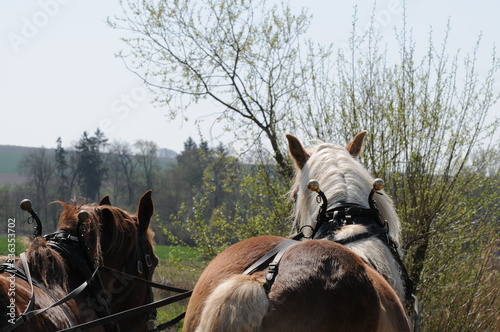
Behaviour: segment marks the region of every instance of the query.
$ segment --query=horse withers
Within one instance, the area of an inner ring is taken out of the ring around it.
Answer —
[[[288,134],[289,149],[297,170],[292,192],[296,202],[294,211],[295,227],[298,231],[313,230],[309,235],[302,236],[302,241],[294,242],[282,237],[264,236],[249,239],[230,246],[214,259],[203,272],[195,287],[187,309],[183,332],[301,331],[361,331],[398,332],[411,330],[403,303],[405,296],[405,286],[395,254],[399,240],[399,223],[391,201],[386,195],[376,195],[379,217],[387,223],[386,227],[371,224],[366,216],[373,213],[367,198],[370,194],[373,179],[357,160],[362,148],[366,132],[361,132],[345,147],[322,143],[305,150],[297,138]],[[328,202],[326,214],[331,217],[319,233],[316,223],[318,212],[317,196],[306,187],[310,179],[315,179],[320,183]],[[344,212],[354,207],[360,211],[368,211],[354,218]],[[270,253],[274,253],[266,262],[255,267],[255,263]],[[390,240],[393,250],[384,241],[380,234]],[[286,248],[279,250],[274,249],[286,243]]]
[[[150,190],[140,198],[137,214],[132,215],[121,209],[111,205],[107,195],[97,204],[69,204],[58,202],[63,208],[56,232],[32,239],[22,258],[3,266],[3,271],[0,275],[0,330],[4,331],[17,324],[15,331],[55,331],[71,328],[76,325],[87,322],[142,305],[153,301],[151,286],[137,283],[129,276],[150,280],[158,260],[153,251],[153,234],[149,227],[154,208]],[[151,315],[142,314],[129,317],[117,322],[109,322],[102,326],[96,326],[85,331],[147,331]],[[31,313],[47,308],[81,285],[83,290],[74,297],[61,304],[35,315]],[[103,268],[100,273],[95,273],[97,267]],[[12,310],[7,306],[12,303]],[[10,280],[14,280],[13,288]]]

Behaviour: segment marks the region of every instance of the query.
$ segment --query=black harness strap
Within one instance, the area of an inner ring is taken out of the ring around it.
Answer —
[[[78,329],[84,329],[107,324],[132,316],[185,299],[191,296],[192,291],[174,287],[159,284],[106,267],[102,266],[96,269],[90,278],[64,297],[48,307],[36,310],[33,310],[33,305],[27,307],[24,313],[17,319],[15,323],[1,329],[0,332],[7,332],[12,330],[27,320],[32,318],[50,309],[63,304],[71,300],[81,293],[90,283],[99,270],[107,271],[124,276],[138,282],[157,288],[169,291],[176,292],[181,294],[164,299],[134,308],[130,309],[89,322],[78,325],[60,331],[74,331]],[[168,322],[162,324],[163,328],[174,325],[185,316],[182,314]]]
[[[246,275],[254,273],[256,270],[260,268],[271,259],[276,256],[279,252],[284,251],[289,247],[293,245],[294,244],[298,243],[298,241],[290,239],[286,239],[288,240],[283,241],[277,245],[266,254],[256,261],[245,270],[242,274]]]
[[[291,247],[300,242],[293,239],[288,239],[283,241],[277,245],[266,254],[259,259],[246,269],[242,274],[246,275],[251,274],[263,267],[272,259],[274,260],[268,264],[268,272],[266,276],[266,280],[263,286],[266,292],[268,294],[278,271],[278,266],[281,259],[284,253]]]
[[[102,266],[95,269],[98,270],[108,271],[116,274],[120,274],[141,283],[164,290],[176,292],[181,294],[173,296],[137,307],[104,317],[100,318],[96,320],[78,325],[67,329],[61,330],[61,332],[66,332],[78,330],[84,330],[89,328],[106,324],[124,319],[128,317],[137,315],[141,313],[150,311],[153,309],[182,300],[191,296],[192,291],[159,284],[134,276],[106,267]],[[183,318],[183,313],[181,315],[164,324],[172,324],[170,326],[174,324],[179,320]]]
[[[32,288],[32,294],[30,302],[24,312],[16,319],[15,323],[2,329],[0,332],[5,332],[10,331],[23,323],[28,320],[38,315],[43,313],[48,310],[61,305],[73,299],[83,291],[89,284],[89,279],[76,288],[66,296],[56,301],[51,305],[47,307],[37,310],[33,310],[34,305],[33,304],[35,299],[33,291],[33,286],[40,287],[34,283],[29,273],[29,269],[26,263],[25,272],[25,277]],[[23,260],[24,252],[21,255],[21,260]]]
[[[1,329],[0,332],[7,332],[12,330],[34,316],[31,314],[33,310],[35,302],[35,298],[33,281],[30,272],[26,257],[24,251],[20,256],[20,260],[21,260],[26,278],[31,290],[31,294],[30,299],[26,308],[24,312],[18,317],[14,323]]]
[[[165,329],[173,326],[179,322],[185,317],[186,313],[184,312],[182,313],[176,317],[168,321],[157,326],[153,329],[148,331],[149,332],[162,331]]]
[[[281,249],[275,256],[273,260],[269,265],[268,268],[268,272],[266,276],[266,281],[264,285],[263,285],[266,292],[267,293],[269,293],[277,273],[278,273],[278,269],[279,263],[284,253],[293,246],[300,242],[297,241],[289,242],[291,240],[287,240],[283,242],[287,242],[286,247]]]
[[[43,236],[47,240],[47,244],[60,253],[67,263],[69,267],[79,275],[82,275],[82,280],[87,284],[85,288],[97,302],[98,305],[93,308],[98,317],[105,317],[110,315],[109,299],[107,298],[106,293],[102,291],[104,288],[99,274],[96,273],[97,269],[89,253],[90,245],[80,237],[73,235],[67,230],[59,230],[59,231]],[[118,324],[111,322],[105,326],[105,330],[109,332],[114,332],[119,331]],[[74,296],[77,296],[83,289],[79,293]]]

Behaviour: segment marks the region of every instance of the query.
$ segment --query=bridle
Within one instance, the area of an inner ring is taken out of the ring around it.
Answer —
[[[318,193],[317,202],[321,204],[319,212],[316,219],[316,223],[315,227],[309,226],[302,227],[312,227],[312,235],[306,237],[302,230],[292,238],[298,240],[303,238],[318,239],[328,238],[328,239],[343,245],[370,238],[375,236],[381,240],[389,249],[394,259],[399,266],[400,273],[405,285],[405,296],[407,301],[412,301],[413,283],[398,252],[398,246],[397,242],[393,240],[389,234],[389,225],[387,221],[382,219],[380,211],[374,199],[373,198],[375,194],[382,195],[381,191],[385,185],[382,179],[376,178],[373,182],[372,187],[368,199],[369,209],[356,203],[344,202],[338,202],[329,208],[327,199],[324,193],[320,189],[318,181],[314,180],[310,180],[307,185],[308,190]],[[365,226],[366,231],[344,239],[334,239],[333,235],[342,228],[349,225],[361,225]]]
[[[141,279],[139,275],[145,274],[144,283],[147,288],[145,301],[147,305],[154,301],[152,286],[156,285],[152,281],[153,272],[155,267],[151,256],[146,250],[146,245],[149,241],[147,234],[139,235],[136,247],[136,256],[137,260],[136,271],[138,275],[134,276],[105,267],[100,260],[93,259],[91,253],[92,246],[84,237],[80,228],[89,223],[90,213],[82,209],[78,214],[78,223],[75,231],[64,229],[43,236],[47,244],[61,255],[69,268],[82,277],[83,283],[60,301],[53,293],[31,277],[29,266],[24,253],[20,256],[23,267],[23,270],[12,264],[2,266],[2,271],[9,271],[28,282],[31,288],[38,287],[54,299],[54,304],[49,307],[34,311],[34,292],[32,291],[31,299],[24,313],[12,325],[2,330],[9,331],[36,315],[40,314],[53,307],[60,306],[72,326],[76,325],[71,316],[63,304],[76,297],[86,290],[92,299],[92,308],[100,319],[112,316],[109,301],[99,271],[105,271],[112,274],[116,277],[127,278],[133,282],[133,287],[127,287],[129,295],[133,290],[137,282]],[[41,237],[41,221],[31,207],[29,200],[24,200],[21,204],[22,209],[28,211],[36,222],[34,238]],[[156,318],[156,307],[150,307],[142,317],[134,326],[129,328],[134,329]],[[108,319],[102,324],[107,332],[119,332],[119,327],[115,320]],[[99,215],[99,209],[95,208],[95,213]],[[129,316],[133,316],[132,312]]]
[[[91,279],[87,289],[90,295],[97,303],[93,308],[99,318],[110,316],[111,312],[109,300],[108,299],[99,273],[94,273],[98,267],[102,267],[102,262],[92,259],[90,252],[91,248],[91,244],[85,240],[80,229],[86,223],[88,223],[90,217],[87,211],[82,210],[78,214],[78,224],[76,234],[64,229],[44,236],[48,245],[60,253],[67,263],[69,267],[79,275],[83,276],[83,280]],[[140,275],[145,273],[145,280],[151,282],[154,269],[150,254],[146,252],[145,246],[148,241],[147,233],[139,236],[137,246],[136,244],[137,273]],[[156,318],[156,310],[152,309],[137,322],[134,328]],[[111,332],[120,331],[115,321],[104,324],[105,330]],[[146,303],[151,303],[153,300],[153,293],[151,285],[146,285],[147,289],[146,294]],[[136,286],[134,282],[131,287],[127,287],[127,293],[123,295],[123,299],[127,298]],[[99,210],[96,208],[96,214]]]

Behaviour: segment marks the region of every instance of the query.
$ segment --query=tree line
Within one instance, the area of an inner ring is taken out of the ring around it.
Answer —
[[[61,137],[57,141],[57,147],[53,150],[39,148],[26,155],[18,165],[19,172],[28,178],[23,188],[2,188],[0,192],[6,202],[3,213],[25,219],[15,203],[25,198],[31,199],[34,207],[43,221],[45,232],[55,230],[59,210],[57,204],[48,204],[55,201],[96,203],[105,195],[110,195],[111,203],[134,212],[136,199],[147,190],[153,190],[156,209],[156,222],[152,223],[156,232],[156,240],[158,244],[182,243],[186,245],[197,245],[197,237],[180,225],[188,225],[192,220],[202,221],[195,233],[199,233],[203,223],[215,223],[222,217],[238,221],[231,226],[244,223],[247,234],[259,235],[264,226],[252,230],[249,221],[254,213],[261,218],[268,209],[277,221],[283,214],[272,208],[273,201],[261,197],[258,208],[253,206],[258,198],[264,194],[253,190],[271,191],[273,186],[264,188],[255,180],[262,166],[241,163],[238,159],[230,155],[227,148],[221,144],[211,149],[206,141],[196,143],[191,137],[185,142],[183,151],[161,164],[158,156],[159,148],[155,142],[139,140],[132,144],[118,141],[109,143],[103,132],[98,129],[92,134],[84,132],[78,142],[69,148],[63,148]],[[219,248],[242,238],[233,235],[223,239],[218,245],[206,245],[212,249],[205,257],[215,254]],[[278,221],[273,228],[263,232],[284,234],[288,231],[287,218]],[[20,227],[29,228],[23,222]],[[208,229],[207,236],[214,231]]]

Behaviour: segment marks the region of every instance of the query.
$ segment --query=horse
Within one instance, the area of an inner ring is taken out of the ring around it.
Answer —
[[[373,179],[359,162],[366,132],[361,132],[345,147],[327,143],[320,143],[306,150],[295,136],[287,135],[289,153],[295,164],[296,172],[291,194],[295,198],[294,217],[294,228],[301,232],[292,239],[275,236],[260,236],[241,241],[227,248],[210,262],[200,276],[187,307],[183,332],[319,331],[375,331],[394,332],[411,331],[410,322],[404,307],[405,286],[400,274],[396,254],[399,241],[399,222],[390,198],[386,195],[375,194],[378,208],[372,210],[372,204],[367,204],[367,199],[370,195]],[[329,216],[328,222],[319,219],[317,197],[307,185],[310,179],[315,179],[325,190],[323,194],[328,202],[325,215]],[[380,212],[380,218],[387,224],[370,226],[368,220],[375,225],[370,216]],[[355,210],[361,214],[352,216],[344,212]],[[382,236],[390,240],[391,248],[383,241]],[[376,227],[385,231],[373,231]]]
[[[153,298],[151,287],[145,283],[137,283],[133,277],[150,281],[158,260],[153,251],[154,241],[154,234],[149,227],[154,208],[150,190],[140,197],[136,214],[130,214],[124,210],[111,205],[108,195],[104,197],[97,203],[87,204],[74,202],[70,204],[58,201],[62,208],[56,233],[33,238],[21,258],[3,265],[3,271],[0,275],[0,331],[8,331],[17,324],[16,331],[57,331],[71,328],[80,324],[152,302]],[[101,326],[94,326],[88,331],[148,331],[155,313],[129,316],[118,322],[109,322]],[[75,295],[58,306],[56,302],[73,291]],[[37,315],[29,314],[34,310],[43,311]],[[49,305],[54,307],[44,311]]]

